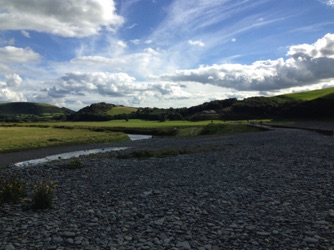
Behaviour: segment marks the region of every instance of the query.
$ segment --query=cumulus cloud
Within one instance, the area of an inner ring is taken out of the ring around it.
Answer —
[[[1,73],[14,73],[17,69],[18,71],[18,67],[24,66],[26,64],[36,63],[40,61],[41,57],[40,55],[29,48],[19,48],[12,46],[6,46],[4,47],[0,47],[0,69]]]
[[[23,1],[19,0],[0,0],[0,30],[32,30],[41,32],[45,32],[66,37],[83,37],[96,34],[104,27],[112,31],[118,28],[124,22],[123,18],[116,13],[115,1],[111,0],[74,0],[60,1],[38,0]]]
[[[22,78],[17,74],[9,74],[11,75],[6,75],[5,77],[7,84],[7,86],[11,87],[15,87],[15,88],[20,86],[22,82]]]
[[[10,46],[0,47],[0,63],[19,63],[36,62],[40,60],[41,59],[40,55],[29,48],[21,48]]]
[[[114,98],[125,97],[130,98],[133,102],[137,103],[141,100],[142,102],[147,97],[152,97],[168,99],[179,99],[190,98],[190,94],[184,91],[181,86],[174,83],[167,82],[163,83],[159,82],[136,82],[136,79],[125,73],[95,72],[88,73],[78,72],[73,72],[67,74],[50,84],[54,85],[47,90],[49,96],[53,98],[64,98],[68,96],[90,96],[94,94],[107,97],[116,97]]]
[[[0,100],[1,102],[14,101],[24,101],[26,100],[23,94],[19,90],[19,88],[22,82],[22,78],[17,74],[7,74],[9,75],[5,75],[5,81],[0,81]]]
[[[246,91],[264,91],[315,84],[327,79],[334,78],[334,34],[327,34],[313,44],[304,44],[291,46],[287,54],[288,58],[286,59],[281,58],[276,60],[257,61],[249,65],[237,64],[226,64],[206,66],[201,66],[200,68],[188,70],[179,70],[172,74],[166,74],[153,78],[158,80],[197,82],[205,84],[209,84]]]

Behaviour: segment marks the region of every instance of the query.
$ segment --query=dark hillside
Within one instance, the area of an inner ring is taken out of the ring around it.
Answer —
[[[24,114],[29,115],[36,115],[55,114],[70,114],[74,112],[69,109],[63,108],[59,108],[59,107],[47,104],[34,103],[28,102],[14,102],[12,103],[6,103],[0,104],[0,114],[13,115],[20,115]]]

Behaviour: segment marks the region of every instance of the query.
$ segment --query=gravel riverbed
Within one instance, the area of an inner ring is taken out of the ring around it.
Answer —
[[[271,131],[214,137],[202,137],[186,139],[156,138],[149,140],[120,143],[116,146],[129,146],[128,151],[147,149],[174,148],[183,148],[192,149],[196,153],[148,159],[118,159],[107,154],[79,158],[85,167],[81,169],[68,169],[66,161],[59,161],[22,169],[13,168],[0,172],[4,175],[17,174],[30,183],[45,177],[58,183],[52,209],[42,210],[28,209],[20,204],[6,204],[0,208],[0,249],[148,249],[283,249],[334,249],[334,138],[307,131],[286,129],[276,129]]]

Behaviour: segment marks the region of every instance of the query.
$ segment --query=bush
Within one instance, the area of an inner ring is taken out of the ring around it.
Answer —
[[[68,165],[67,166],[68,169],[80,169],[84,167],[84,164],[78,159],[71,159]]]
[[[53,203],[54,191],[55,190],[57,186],[55,183],[51,182],[46,182],[42,181],[40,182],[35,184],[34,187],[34,192],[32,202],[32,207],[35,209],[44,209],[51,208]]]
[[[12,202],[17,203],[18,201],[26,196],[26,185],[25,183],[21,181],[15,176],[8,177],[0,176],[0,205],[6,202]]]

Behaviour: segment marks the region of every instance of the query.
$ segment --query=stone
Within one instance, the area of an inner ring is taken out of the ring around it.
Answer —
[[[10,243],[5,246],[5,250],[15,250],[16,249],[12,243]]]
[[[190,244],[186,241],[182,241],[184,242],[178,242],[176,245],[176,247],[186,249],[191,249],[191,248]]]
[[[74,237],[77,235],[75,234],[77,233],[73,232],[66,231],[61,234],[61,235],[65,237]]]
[[[318,243],[318,240],[316,238],[310,237],[305,237],[304,240],[304,242],[312,244]]]

